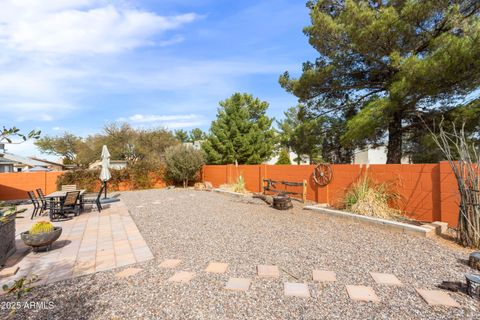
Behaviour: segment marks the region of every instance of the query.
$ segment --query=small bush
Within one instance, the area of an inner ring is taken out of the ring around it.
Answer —
[[[392,190],[392,188],[386,183],[376,183],[366,176],[355,183],[349,188],[344,197],[343,202],[345,208],[350,211],[357,214],[370,216],[389,219],[397,218],[401,216],[399,210],[391,207],[391,205],[395,204],[400,198],[399,194]]]
[[[50,232],[54,230],[54,226],[50,222],[44,221],[39,221],[33,225],[29,231],[29,234],[33,235],[36,234],[46,233]]]
[[[200,170],[204,163],[204,158],[202,152],[194,149],[192,147],[184,145],[176,145],[166,149],[165,154],[165,176],[167,180],[171,180],[177,183],[182,183],[183,187],[187,187],[189,182],[195,180],[198,176]]]

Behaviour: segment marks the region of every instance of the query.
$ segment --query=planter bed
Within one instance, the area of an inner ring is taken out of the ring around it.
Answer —
[[[325,215],[333,216],[345,219],[354,220],[370,224],[374,224],[390,230],[406,233],[412,235],[424,237],[430,237],[436,234],[435,229],[399,222],[384,219],[373,217],[360,215],[344,211],[332,209],[324,207],[316,206],[305,206],[304,209],[308,210],[312,210],[321,213]]]
[[[9,257],[14,254],[16,250],[15,241],[15,221],[16,213],[7,217],[11,220],[5,224],[0,224],[0,267],[4,265]]]

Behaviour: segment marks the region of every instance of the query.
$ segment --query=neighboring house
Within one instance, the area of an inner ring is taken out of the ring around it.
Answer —
[[[296,162],[297,156],[297,154],[293,152],[290,151],[289,154],[290,161],[292,165],[297,165],[297,160]],[[277,154],[269,160],[263,163],[266,164],[271,165],[275,165],[278,160],[279,156],[278,154]],[[309,163],[309,157],[305,155],[301,156],[300,155],[301,162],[300,160],[300,165],[308,165]]]
[[[4,173],[13,172],[14,170],[14,166],[15,162],[11,161],[12,160],[5,159],[2,157],[0,157],[0,173]]]
[[[48,160],[42,159],[35,157],[30,157],[31,159],[42,162],[46,164],[48,169],[49,169],[52,171],[64,171],[66,167],[64,164]]]
[[[110,164],[109,169],[120,170],[127,168],[127,161],[125,160],[110,160]],[[89,165],[89,169],[100,169],[101,167],[101,161],[99,160],[94,162]]]
[[[192,147],[193,149],[197,150],[201,150],[201,146],[203,142],[202,140],[198,140],[200,141],[188,142],[183,142],[183,145]]]
[[[386,164],[387,160],[387,149],[384,145],[380,147],[374,148],[357,149],[354,153],[353,164]],[[407,164],[411,163],[409,157],[403,157],[401,161],[402,164]]]
[[[0,172],[27,172],[50,171],[61,171],[65,168],[63,165],[55,162],[22,156],[7,152],[4,144],[0,144]]]

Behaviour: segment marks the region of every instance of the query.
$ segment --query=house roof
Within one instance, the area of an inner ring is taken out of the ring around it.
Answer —
[[[39,166],[44,167],[48,164],[30,158],[21,156],[7,152],[5,152],[2,158],[13,161],[17,163],[25,164],[32,167]]]
[[[36,158],[37,157],[30,157],[30,159],[37,161],[39,161],[47,164],[54,165],[58,166],[65,167],[65,165],[61,163],[56,162],[48,160]]]
[[[0,164],[13,164],[17,163],[8,159],[6,159],[2,157],[0,157]]]

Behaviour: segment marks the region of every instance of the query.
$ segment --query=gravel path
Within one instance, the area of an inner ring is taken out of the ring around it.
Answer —
[[[128,279],[118,279],[113,275],[120,270],[99,273],[35,289],[21,301],[54,301],[55,307],[51,310],[19,310],[16,318],[82,319],[350,319],[479,319],[480,304],[462,293],[450,293],[462,308],[430,307],[415,293],[415,288],[433,289],[444,280],[464,282],[464,273],[472,271],[461,260],[468,258],[468,251],[440,244],[437,240],[414,237],[382,230],[376,227],[324,217],[309,211],[303,211],[299,205],[289,212],[278,211],[256,201],[247,201],[222,194],[175,189],[171,190],[153,190],[123,193],[121,197],[126,203],[139,229],[155,256],[155,260],[135,265],[144,271]],[[363,303],[350,301],[344,285],[363,285],[372,286],[380,299],[381,303]],[[312,297],[308,299],[283,296],[283,282],[308,282]],[[375,284],[368,272],[394,273],[402,282],[403,287],[388,287]],[[230,292],[223,288],[229,277],[251,277],[252,283],[249,292]],[[271,264],[279,266],[283,270],[279,279],[261,279],[255,276],[258,264]],[[313,283],[310,272],[315,268],[336,271],[338,281],[328,284]],[[196,271],[196,277],[188,284],[173,284],[166,281],[177,270]],[[203,271],[210,261],[226,262],[230,264],[226,274],[208,274]],[[174,270],[163,269],[158,265],[167,258],[182,259],[183,263]],[[0,297],[0,302],[13,301],[13,297]]]

